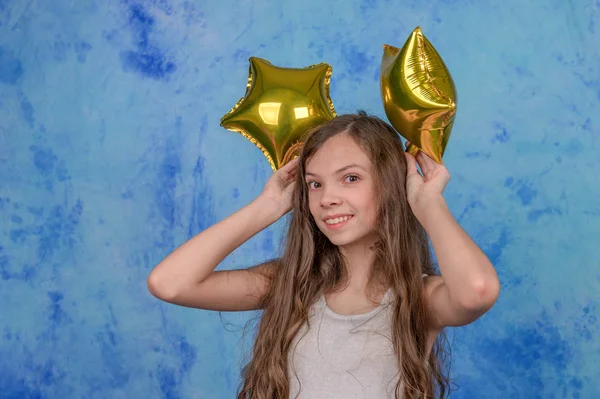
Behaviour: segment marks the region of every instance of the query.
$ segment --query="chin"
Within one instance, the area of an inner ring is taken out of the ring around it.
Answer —
[[[362,237],[351,237],[339,235],[340,236],[334,236],[326,235],[330,242],[335,245],[338,246],[346,246],[360,242],[362,239]]]
[[[346,245],[350,242],[352,241],[352,240],[348,238],[341,235],[331,234],[328,232],[324,232],[322,229],[321,231],[330,242],[334,245],[338,246],[342,245]]]
[[[334,245],[339,246],[343,246],[347,245],[352,242],[348,240],[343,240],[338,237],[332,238],[333,237],[328,237],[329,241]]]
[[[327,230],[327,228],[319,226],[319,228],[321,231],[333,245],[340,246],[345,246],[362,243],[366,243],[371,241],[375,241],[374,232],[371,230],[356,231],[355,229],[350,229],[343,232],[338,232],[338,233]]]

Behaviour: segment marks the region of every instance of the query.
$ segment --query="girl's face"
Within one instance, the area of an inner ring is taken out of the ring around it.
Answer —
[[[334,245],[341,246],[352,244],[361,244],[372,245],[375,241],[374,229],[376,225],[378,199],[375,191],[375,177],[371,162],[368,156],[353,139],[343,132],[327,140],[323,145],[309,160],[306,165],[305,181],[308,187],[310,211],[318,227],[329,239]]]

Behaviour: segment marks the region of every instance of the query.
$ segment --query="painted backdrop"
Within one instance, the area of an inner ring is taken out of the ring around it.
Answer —
[[[332,96],[338,114],[363,109],[384,117],[379,91],[378,75],[383,43],[401,46],[414,28],[420,25],[450,68],[459,93],[457,118],[445,160],[453,178],[445,194],[452,212],[496,264],[503,287],[497,306],[477,323],[451,332],[454,345],[453,377],[460,388],[452,398],[597,398],[600,393],[600,337],[598,319],[600,276],[600,140],[600,3],[596,1],[393,1],[375,0],[353,1],[196,1],[0,0],[0,397],[5,398],[232,398],[237,389],[243,353],[251,343],[251,330],[244,336],[245,322],[257,315],[214,313],[181,308],[159,302],[148,293],[145,280],[152,267],[183,241],[253,200],[272,172],[260,151],[240,135],[218,127],[220,118],[244,95],[249,56],[259,56],[281,66],[300,67],[326,61],[333,67]],[[278,223],[251,240],[227,259],[222,268],[245,267],[276,255],[284,224]]]

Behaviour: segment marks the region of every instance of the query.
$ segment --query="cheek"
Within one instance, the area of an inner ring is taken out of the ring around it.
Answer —
[[[380,200],[376,194],[371,194],[373,195],[368,196],[366,201],[365,204],[364,204],[368,211],[367,212],[369,216],[369,219],[373,219],[372,220],[376,219],[377,215],[377,211],[379,203]]]
[[[319,198],[318,198],[316,193],[312,192],[309,192],[308,199],[309,210],[313,216],[314,217],[319,208]]]

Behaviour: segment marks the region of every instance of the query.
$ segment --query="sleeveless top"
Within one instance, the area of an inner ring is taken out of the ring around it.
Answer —
[[[393,350],[391,336],[392,313],[394,305],[393,294],[388,290],[379,306],[368,313],[355,315],[340,315],[328,308],[324,295],[312,306],[309,316],[309,321],[302,326],[293,341],[288,360],[288,376],[290,383],[290,399],[381,399],[394,398],[395,389],[399,379],[399,372],[396,355]]]

